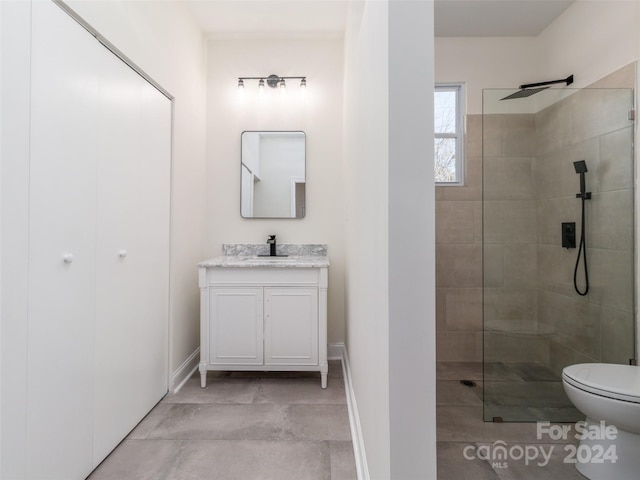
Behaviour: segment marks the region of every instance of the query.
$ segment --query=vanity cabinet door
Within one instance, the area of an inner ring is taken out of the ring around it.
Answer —
[[[264,361],[265,365],[318,365],[318,288],[300,288],[296,287],[286,288],[267,287],[264,289],[265,305],[264,309],[265,315],[265,356]]]
[[[209,293],[209,364],[263,365],[263,289],[246,287],[211,287]]]

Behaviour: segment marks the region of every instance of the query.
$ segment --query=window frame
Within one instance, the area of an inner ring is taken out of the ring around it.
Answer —
[[[435,132],[435,124],[434,127],[434,140],[440,138],[452,138],[456,140],[456,156],[455,161],[456,177],[455,181],[435,181],[436,186],[465,186],[465,180],[464,131],[465,131],[464,122],[465,115],[463,110],[464,102],[464,83],[450,82],[444,83],[436,83],[434,89],[434,94],[439,91],[444,92],[456,92],[456,128],[454,133],[443,133]],[[434,159],[434,169],[435,167],[435,157]]]

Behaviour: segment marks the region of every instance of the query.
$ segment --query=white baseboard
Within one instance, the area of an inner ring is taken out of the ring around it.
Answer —
[[[198,368],[200,353],[200,348],[199,346],[171,376],[169,384],[169,393],[177,393]]]
[[[359,417],[355,395],[352,382],[351,374],[347,352],[344,344],[334,344],[329,346],[329,351],[335,354],[340,353],[339,357],[342,361],[343,373],[351,433],[358,480],[370,480],[362,432]],[[332,358],[333,354],[328,354],[329,358]]]

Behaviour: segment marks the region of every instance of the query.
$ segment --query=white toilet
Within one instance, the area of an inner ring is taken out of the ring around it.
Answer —
[[[638,480],[640,476],[640,367],[614,364],[587,363],[572,365],[563,369],[562,379],[565,392],[576,408],[586,415],[587,432],[594,432],[596,438],[582,438],[573,459],[577,459],[576,467],[581,474],[592,480]],[[617,430],[609,429],[609,435],[597,435],[602,421],[607,425],[615,426]]]

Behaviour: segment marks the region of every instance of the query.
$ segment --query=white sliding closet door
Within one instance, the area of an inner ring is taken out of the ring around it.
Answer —
[[[27,479],[81,479],[90,472],[93,437],[95,280],[96,176],[97,113],[95,99],[98,93],[98,76],[94,61],[103,48],[97,41],[87,41],[87,33],[51,2],[34,2],[32,10],[32,58],[29,267],[26,463]]]
[[[98,157],[97,297],[95,342],[96,348],[95,421],[94,463],[98,464],[167,391],[168,365],[168,286],[171,101],[111,53],[104,49],[101,61],[102,78],[99,99],[100,107]]]
[[[168,329],[170,204],[171,101],[106,48],[58,6],[45,0],[32,2],[31,120],[29,282],[26,448],[26,479],[76,480],[84,479],[168,391]]]

